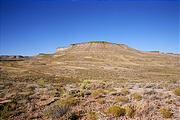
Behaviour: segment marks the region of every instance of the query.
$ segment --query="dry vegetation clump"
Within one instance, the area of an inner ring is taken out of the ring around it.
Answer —
[[[46,106],[43,112],[43,115],[49,117],[47,118],[51,118],[55,119],[56,117],[56,119],[61,117],[65,117],[69,115],[71,112],[69,106],[65,106],[56,104],[53,104],[49,106]]]
[[[26,89],[25,92],[29,95],[30,95],[34,94],[34,90],[29,88],[30,89]]]
[[[115,116],[124,116],[125,114],[125,109],[119,106],[112,105],[114,106],[110,106],[107,110],[107,113],[111,114]]]
[[[169,83],[171,83],[175,84],[179,81],[175,80],[170,80]]]
[[[169,109],[165,108],[161,108],[160,111],[161,115],[165,118],[169,118],[173,115]]]
[[[134,117],[135,113],[135,109],[131,106],[130,105],[126,105],[122,107],[125,109],[126,115],[127,116],[131,118]]]
[[[175,89],[174,88],[173,92],[175,95],[180,96],[180,88],[178,89],[179,88]]]
[[[80,88],[82,89],[86,89],[87,85],[90,84],[90,81],[86,80],[84,80],[81,84]]]
[[[89,111],[87,114],[87,120],[98,120],[98,114],[97,113],[93,111]]]
[[[39,78],[41,79],[37,80],[37,84],[40,86],[44,86],[47,82],[47,80],[43,78]]]
[[[118,91],[112,87],[108,87],[107,90],[109,93]]]
[[[101,88],[100,88],[96,90],[90,95],[94,98],[100,97],[99,96],[99,95],[104,94],[105,94],[105,90]]]
[[[128,102],[128,98],[125,96],[116,96],[115,99],[117,102]]]
[[[130,93],[128,89],[126,88],[122,88],[121,91],[123,95],[128,95]]]
[[[138,101],[142,99],[142,96],[138,93],[134,93],[131,95],[134,99],[138,100]]]
[[[68,96],[67,98],[63,98],[56,101],[57,104],[62,105],[69,106],[76,105],[77,101],[73,96]]]

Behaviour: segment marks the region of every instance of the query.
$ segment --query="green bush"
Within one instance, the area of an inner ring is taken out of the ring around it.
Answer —
[[[105,93],[104,89],[100,88],[96,90],[91,94],[92,97],[97,98],[101,93],[104,94],[105,94]]]
[[[134,99],[138,100],[138,101],[142,99],[142,96],[138,93],[134,93],[131,95]]]
[[[161,107],[160,112],[164,118],[169,118],[173,115],[170,111],[170,110],[166,108],[162,108]]]
[[[174,89],[173,92],[175,95],[180,96],[180,89]]]
[[[124,116],[125,114],[125,109],[120,107],[121,106],[117,106],[113,105],[114,106],[110,106],[107,110],[107,113],[117,116]]]

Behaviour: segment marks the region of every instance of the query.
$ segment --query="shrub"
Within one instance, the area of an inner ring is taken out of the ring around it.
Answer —
[[[86,80],[85,80],[81,83],[80,88],[82,89],[86,89],[86,86],[91,83],[90,81]]]
[[[125,105],[127,106],[122,107],[125,109],[126,115],[127,116],[131,118],[134,116],[135,111],[132,107]]]
[[[107,92],[116,92],[117,90],[111,87],[110,86],[107,90],[109,91]]]
[[[66,113],[70,111],[70,110],[68,106],[63,106],[56,104],[51,104],[50,106],[46,106],[43,112],[44,116],[51,116],[53,118],[57,118],[61,117],[66,114]]]
[[[31,88],[25,90],[25,92],[29,95],[35,94],[34,93],[33,89],[29,89]]]
[[[87,120],[98,120],[98,114],[96,112],[90,111],[89,111],[87,115]]]
[[[101,93],[104,94],[105,94],[105,93],[104,89],[100,88],[96,90],[91,94],[92,97],[97,98]]]
[[[175,95],[180,96],[180,89],[174,89],[173,92]]]
[[[50,94],[51,96],[55,96],[60,92],[55,91],[51,91]]]
[[[62,116],[68,114],[66,113],[70,112],[70,110],[68,106],[57,106],[57,108],[53,110],[51,117],[53,118],[57,118],[62,117]]]
[[[128,89],[126,88],[122,88],[121,91],[123,95],[126,95],[130,93]]]
[[[72,96],[69,96],[69,97],[62,99],[58,99],[60,100],[56,101],[57,104],[69,106],[75,105],[77,103],[76,99]]]
[[[107,109],[107,113],[109,113],[116,116],[124,116],[125,114],[125,109],[120,107],[121,106],[116,106],[114,105],[112,106]]]
[[[164,118],[170,118],[172,115],[172,113],[170,112],[171,111],[166,108],[162,108],[161,107],[160,112]]]
[[[116,99],[115,100],[118,102],[124,102],[129,101],[127,100],[129,99],[124,96],[118,96],[114,98]]]
[[[142,96],[138,93],[133,93],[132,96],[134,99],[138,100],[138,101],[142,99]]]
[[[169,83],[171,83],[176,84],[177,82],[177,80],[170,80]]]
[[[37,79],[37,84],[40,86],[42,86],[48,81],[42,78],[41,77],[38,81]]]
[[[63,94],[67,92],[66,89],[62,88],[57,88],[57,91],[61,93],[59,94]]]

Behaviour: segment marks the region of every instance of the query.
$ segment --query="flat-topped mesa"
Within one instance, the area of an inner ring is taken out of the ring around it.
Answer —
[[[111,47],[115,46],[116,47],[120,47],[125,49],[130,48],[126,45],[122,44],[111,43],[103,41],[92,41],[90,42],[78,43],[74,44],[70,44],[70,46],[68,47],[59,47],[57,48],[57,52],[63,52],[69,50],[71,48],[77,48],[78,46],[78,48],[83,50],[84,49],[86,48],[86,50],[91,47],[92,48],[96,49],[100,48],[101,50],[106,49],[108,48],[106,47]]]

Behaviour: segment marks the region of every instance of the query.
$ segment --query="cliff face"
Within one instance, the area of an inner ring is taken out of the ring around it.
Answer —
[[[71,47],[58,47],[57,50],[57,52],[62,52],[67,50]]]

